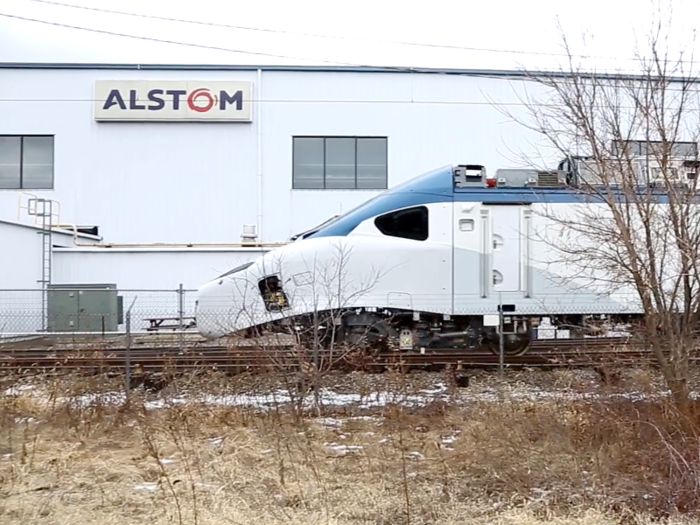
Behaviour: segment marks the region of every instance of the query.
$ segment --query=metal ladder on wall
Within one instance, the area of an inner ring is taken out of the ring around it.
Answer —
[[[37,233],[42,236],[42,266],[41,279],[36,281],[42,285],[42,326],[41,331],[46,331],[48,328],[48,293],[52,278],[52,241],[53,207],[54,201],[49,199],[33,198],[27,202],[27,213],[36,217],[40,224],[41,228]]]

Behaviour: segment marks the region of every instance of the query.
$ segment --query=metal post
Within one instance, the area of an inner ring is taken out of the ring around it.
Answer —
[[[131,370],[131,312],[129,308],[126,314],[125,325],[126,323],[125,360],[125,394],[127,403],[129,402],[130,392]]]
[[[314,374],[313,384],[314,394],[314,400],[318,409],[319,396],[318,383],[317,383],[320,365],[319,362],[319,348],[320,344],[318,330],[319,330],[318,323],[318,315],[316,307],[313,316],[313,327],[314,331],[313,348]]]
[[[499,312],[499,373],[502,380],[504,371],[504,338],[503,329],[504,331],[503,307],[501,297],[501,292],[499,292],[499,304],[498,308]]]
[[[127,403],[129,402],[130,396],[131,374],[131,346],[132,342],[131,337],[131,311],[135,302],[138,297],[134,297],[133,301],[127,310],[125,317],[126,334],[125,339],[125,394]]]
[[[184,336],[183,332],[184,322],[184,286],[180,282],[178,290],[178,326],[179,332],[178,336],[179,342],[179,349],[180,353],[184,353]]]

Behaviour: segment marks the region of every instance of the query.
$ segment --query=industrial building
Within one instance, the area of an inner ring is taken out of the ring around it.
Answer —
[[[509,121],[493,103],[508,103],[510,110],[520,111],[518,94],[526,84],[519,72],[345,67],[199,66],[114,65],[0,63],[0,238],[3,244],[1,288],[42,290],[47,285],[113,284],[122,289],[158,289],[193,288],[247,260],[413,176],[446,164],[482,164],[490,171],[516,166],[516,156],[532,148],[533,139],[522,126]],[[539,88],[532,82],[527,88],[530,96]]]

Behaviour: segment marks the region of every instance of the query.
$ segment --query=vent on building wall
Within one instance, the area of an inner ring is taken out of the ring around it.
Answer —
[[[255,242],[257,238],[256,227],[255,225],[244,225],[243,230],[241,234],[241,241],[249,243]]]
[[[76,229],[78,233],[80,233],[90,235],[99,236],[99,227],[97,226],[77,226]]]

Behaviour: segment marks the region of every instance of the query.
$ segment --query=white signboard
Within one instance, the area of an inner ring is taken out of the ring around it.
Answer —
[[[94,116],[96,121],[175,121],[188,122],[197,121],[252,122],[251,100],[252,96],[252,83],[248,81],[122,81],[99,80],[95,84],[95,97]]]

